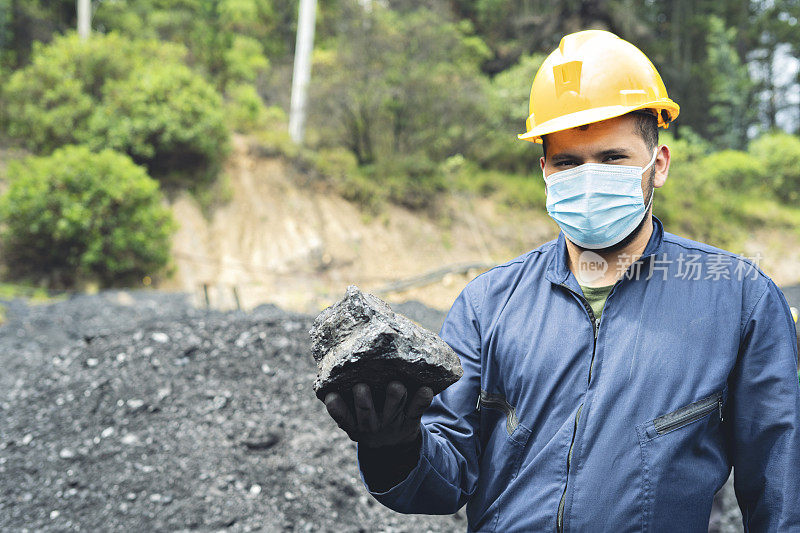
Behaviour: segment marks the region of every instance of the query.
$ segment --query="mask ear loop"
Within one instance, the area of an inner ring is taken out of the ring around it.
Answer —
[[[643,168],[643,172],[646,172],[654,163],[657,157],[658,153],[658,146],[654,151],[653,157],[650,161],[647,166]],[[655,187],[653,187],[651,192],[651,196],[646,206],[644,211],[646,214],[652,204],[653,197],[655,192]],[[644,202],[644,197],[643,200]]]
[[[654,150],[653,156],[649,162],[642,170],[642,172],[647,171],[654,163],[657,157],[658,153],[658,148],[657,146]]]

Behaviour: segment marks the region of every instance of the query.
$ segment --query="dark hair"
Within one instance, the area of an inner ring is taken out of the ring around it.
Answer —
[[[621,116],[633,116],[635,119],[635,128],[637,133],[644,141],[648,149],[652,150],[658,145],[658,121],[656,115],[646,110],[636,110]],[[543,154],[546,159],[547,147],[546,135],[542,135],[542,144]]]

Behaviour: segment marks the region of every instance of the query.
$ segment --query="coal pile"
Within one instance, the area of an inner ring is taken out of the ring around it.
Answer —
[[[7,319],[0,332],[0,530],[88,531],[103,530],[138,531],[209,530],[250,531],[465,531],[464,510],[452,516],[401,515],[381,506],[365,490],[357,472],[355,446],[329,417],[311,388],[316,372],[307,334],[313,319],[265,305],[249,313],[208,311],[192,308],[185,296],[148,291],[127,293],[110,291],[45,305],[28,305],[21,301],[5,302]]]

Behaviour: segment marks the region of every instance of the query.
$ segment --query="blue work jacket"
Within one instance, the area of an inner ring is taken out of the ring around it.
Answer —
[[[578,531],[601,532],[648,531],[707,532],[712,499],[734,469],[735,492],[749,531],[800,531],[800,387],[797,379],[795,330],[786,300],[776,285],[749,260],[720,249],[664,232],[661,222],[653,216],[653,232],[643,254],[615,284],[597,321],[568,265],[564,235],[473,279],[455,301],[439,334],[460,356],[464,377],[436,397],[422,419],[421,451],[418,463],[404,480],[383,493],[369,489],[360,458],[361,477],[371,494],[384,505],[402,513],[451,514],[467,504],[468,531]]]

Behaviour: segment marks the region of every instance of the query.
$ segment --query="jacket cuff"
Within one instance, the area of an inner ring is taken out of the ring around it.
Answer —
[[[420,424],[420,432],[416,440],[411,443],[399,446],[376,448],[370,448],[357,443],[357,454],[359,471],[361,479],[368,491],[382,503],[391,507],[392,503],[400,499],[410,491],[413,494],[421,483],[430,468],[430,464],[427,459],[430,455],[432,444],[430,434],[424,424]]]

